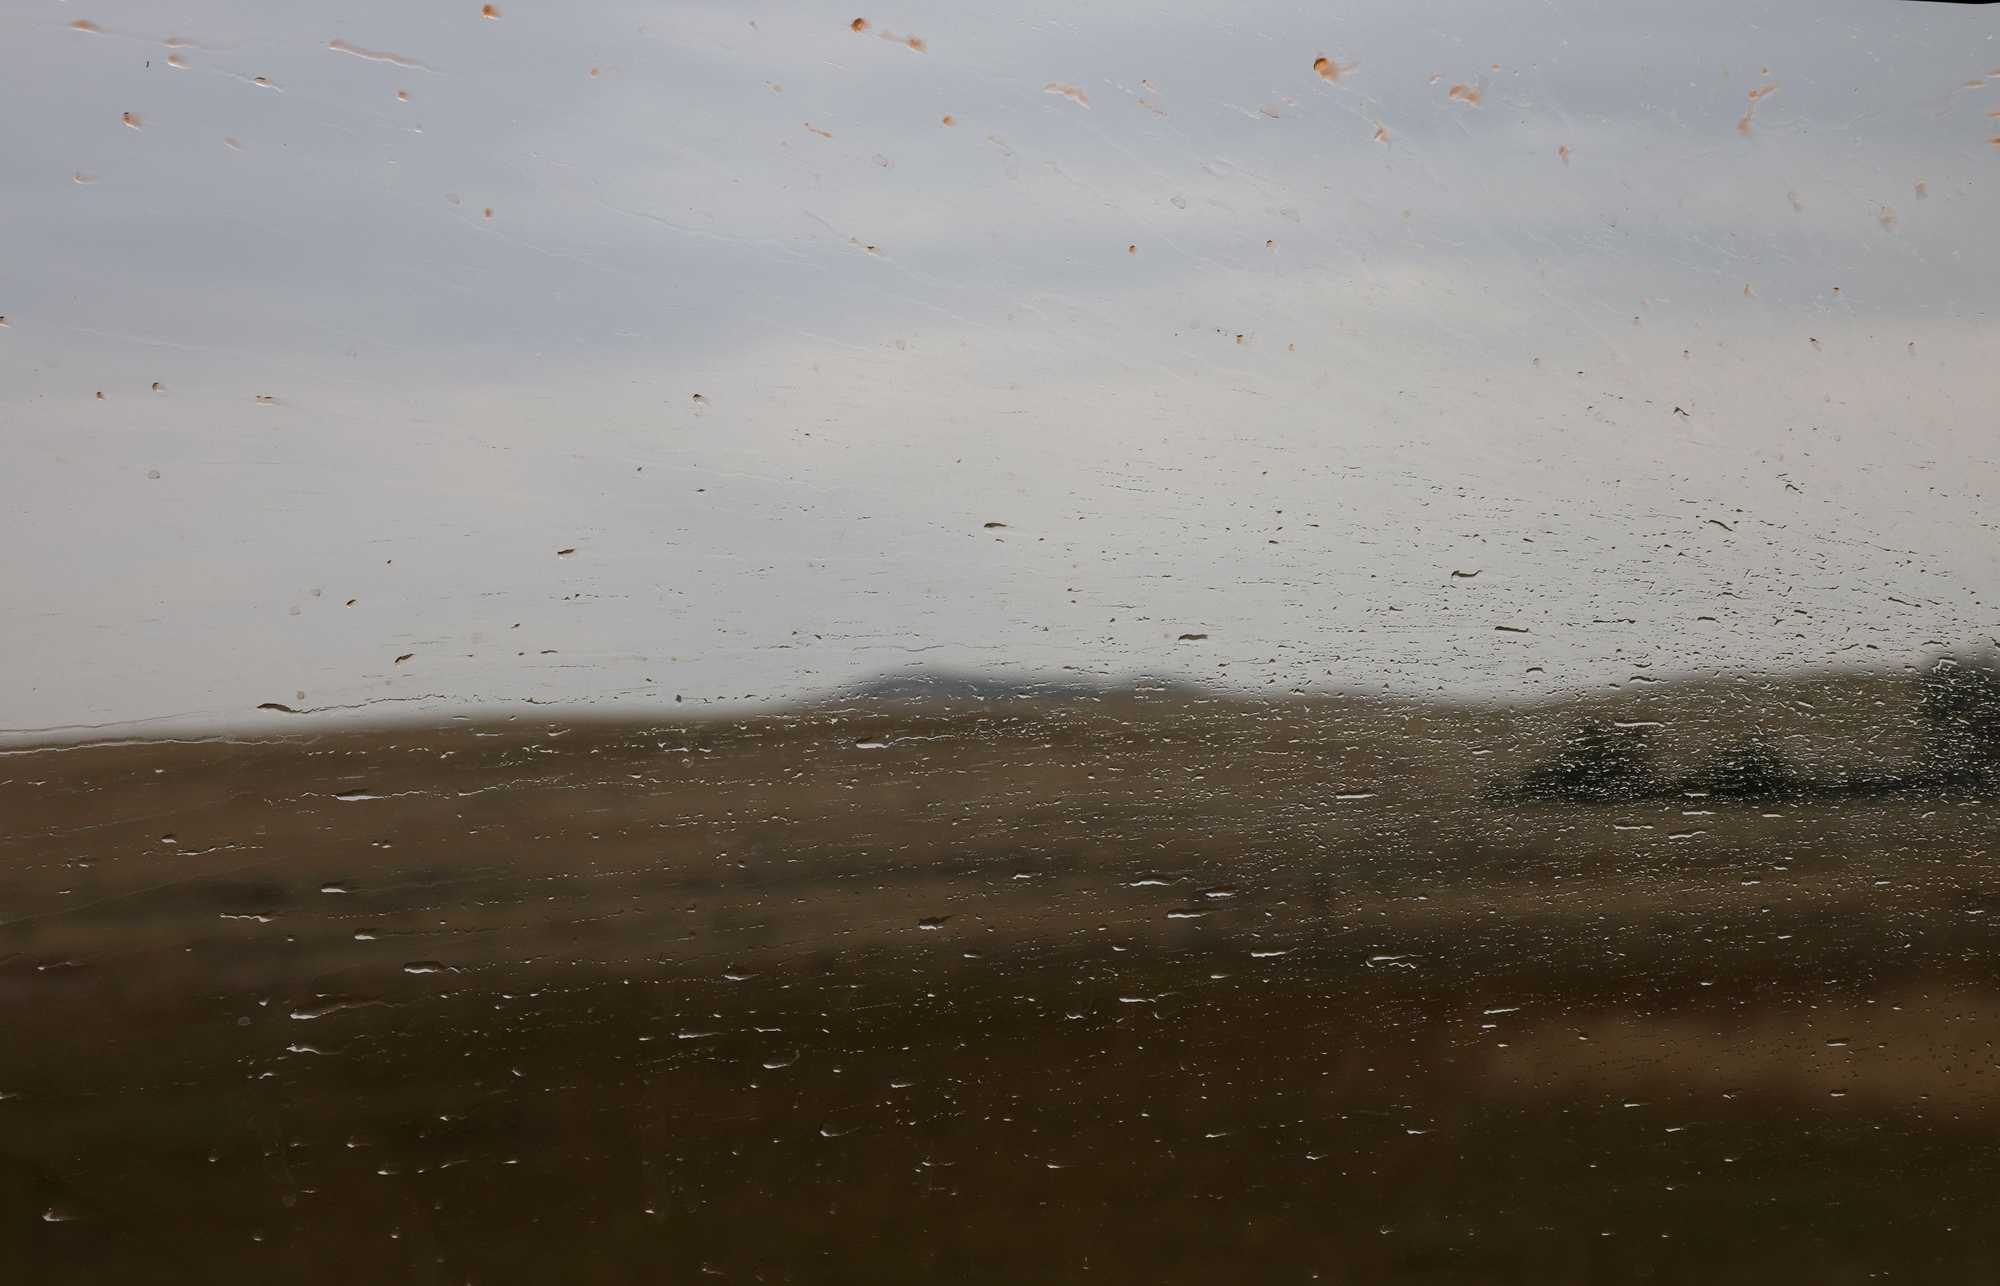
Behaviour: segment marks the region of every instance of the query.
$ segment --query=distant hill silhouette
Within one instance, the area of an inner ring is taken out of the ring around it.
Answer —
[[[1144,675],[1103,678],[1077,674],[1012,676],[960,670],[916,668],[879,675],[838,689],[825,702],[996,702],[1013,701],[1066,702],[1139,696],[1184,699],[1209,695],[1205,687],[1183,680]]]

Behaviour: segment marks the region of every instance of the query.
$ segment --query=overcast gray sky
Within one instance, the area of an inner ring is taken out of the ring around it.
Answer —
[[[462,711],[485,703],[781,700],[907,665],[1185,675],[1252,689],[1322,686],[1523,697],[1651,673],[1903,662],[2000,632],[2000,322],[2000,15],[1992,8],[1866,0],[1804,4],[1445,3],[903,6],[530,2],[303,5],[0,0],[0,429],[6,558],[0,726],[283,724],[257,703]]]

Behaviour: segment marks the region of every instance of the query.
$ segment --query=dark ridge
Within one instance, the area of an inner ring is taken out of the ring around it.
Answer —
[[[1143,675],[1108,678],[1072,674],[1015,676],[937,669],[912,669],[883,674],[839,689],[828,701],[837,702],[888,702],[921,701],[984,702],[1016,701],[1069,702],[1133,696],[1187,698],[1209,695],[1203,686],[1185,680]]]

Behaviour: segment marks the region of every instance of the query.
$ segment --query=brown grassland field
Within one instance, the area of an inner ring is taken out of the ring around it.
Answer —
[[[6,1281],[1478,1282],[2000,1280],[2000,889],[1992,873],[2000,800],[1961,795],[1527,804],[1501,796],[1580,715],[1656,724],[1670,765],[1753,728],[1821,779],[1892,770],[1920,748],[1906,675],[1642,684],[1563,706],[1479,707],[1331,696],[1256,703],[1179,693],[1064,700],[873,702],[714,720],[518,716],[333,731],[280,715],[252,735],[9,749],[0,759],[0,1279]]]

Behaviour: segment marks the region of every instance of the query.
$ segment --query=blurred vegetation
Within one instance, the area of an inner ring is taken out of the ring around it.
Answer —
[[[2000,668],[1946,657],[1927,668],[1916,686],[1914,712],[1920,731],[1918,753],[1904,765],[1855,772],[1814,774],[1800,769],[1780,748],[1773,734],[1754,723],[1742,730],[1710,725],[1705,733],[1733,737],[1724,748],[1709,752],[1693,771],[1670,775],[1657,764],[1661,723],[1613,723],[1587,717],[1568,728],[1555,755],[1529,768],[1517,780],[1492,783],[1489,798],[1582,804],[1687,797],[1749,802],[1844,797],[1977,794],[2000,786]]]

